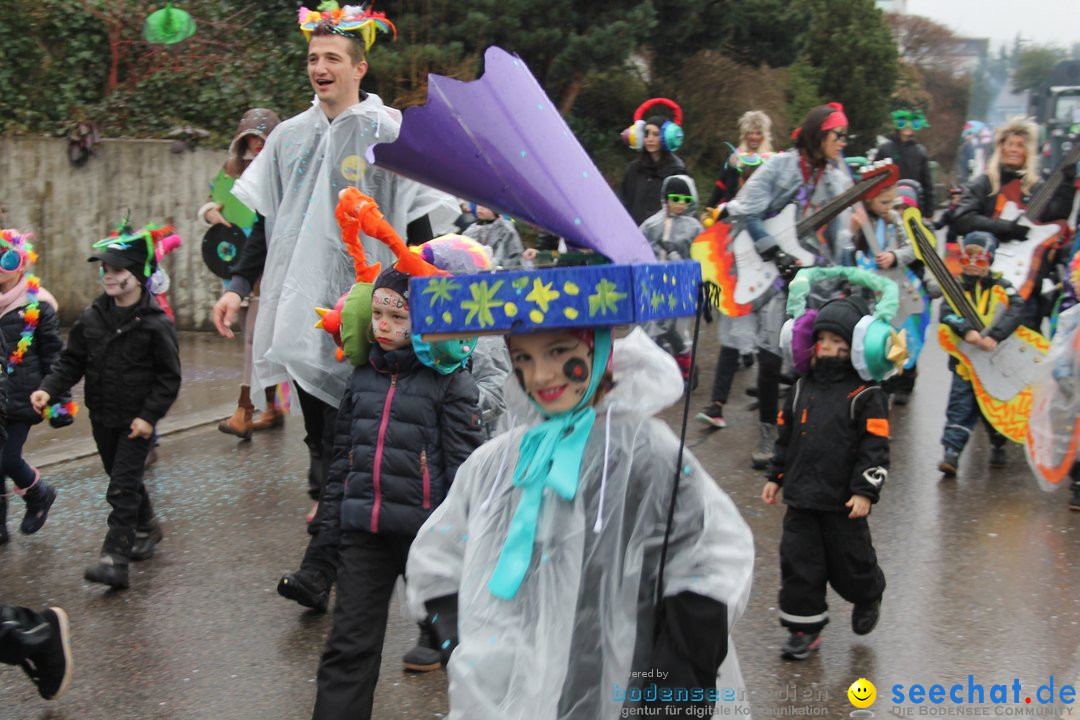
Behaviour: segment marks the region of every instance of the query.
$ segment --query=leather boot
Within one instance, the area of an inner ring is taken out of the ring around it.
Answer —
[[[232,416],[218,423],[218,428],[221,432],[239,437],[243,440],[250,439],[253,431],[252,422],[254,407],[250,398],[250,386],[242,385],[237,408]]]
[[[280,427],[284,424],[285,418],[284,413],[275,406],[275,399],[276,387],[266,388],[266,403],[267,409],[259,413],[252,421],[252,430],[257,431]]]

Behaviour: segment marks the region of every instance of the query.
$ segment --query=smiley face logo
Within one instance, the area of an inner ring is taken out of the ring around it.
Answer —
[[[351,183],[357,181],[366,167],[364,160],[359,155],[349,155],[342,160],[340,171],[345,180]]]
[[[872,683],[864,678],[860,678],[848,688],[847,694],[850,702],[857,708],[863,709],[868,707],[873,704],[876,699],[876,688]]]

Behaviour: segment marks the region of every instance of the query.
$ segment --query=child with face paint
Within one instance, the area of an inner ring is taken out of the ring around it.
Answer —
[[[59,355],[63,343],[60,335],[56,300],[29,271],[37,257],[27,233],[5,229],[0,232],[0,332],[7,354],[4,370],[8,377],[6,420],[7,439],[0,454],[0,546],[9,540],[6,524],[7,502],[5,478],[11,478],[15,486],[15,494],[22,497],[27,508],[19,529],[24,534],[36,533],[46,522],[49,510],[56,498],[56,490],[41,479],[40,472],[22,458],[22,449],[32,426],[42,422],[42,416],[31,407],[30,396]],[[61,399],[49,419],[52,427],[62,427],[72,422],[70,396]]]
[[[84,394],[98,451],[110,482],[105,496],[111,507],[106,535],[98,563],[85,568],[84,579],[117,589],[129,587],[128,562],[149,559],[163,535],[144,482],[145,462],[157,422],[166,414],[178,394],[180,383],[180,361],[175,327],[147,289],[156,264],[152,233],[161,229],[151,226],[137,232],[125,221],[114,234],[95,244],[89,262],[101,262],[101,281],[105,291],[80,314],[56,363],[29,399],[39,414],[85,377]]]
[[[690,454],[685,454],[662,587],[662,611],[656,612],[658,568],[678,454],[679,439],[653,414],[679,399],[684,389],[676,363],[639,328],[616,342],[609,327],[512,334],[506,338],[517,382],[507,383],[507,398],[521,424],[480,447],[460,469],[447,499],[420,530],[409,556],[407,594],[412,612],[429,618],[450,677],[450,718],[621,718],[630,686],[649,694],[645,671],[654,669],[659,687],[710,687],[738,685],[734,658],[729,655],[729,629],[745,605],[752,568],[752,538],[734,506]]]
[[[483,442],[477,388],[470,374],[463,367],[445,375],[422,363],[413,349],[408,298],[410,276],[393,267],[383,270],[373,283],[370,336],[373,342],[368,363],[354,369],[338,411],[334,452],[320,511],[320,537],[339,536],[340,556],[333,626],[318,668],[315,718],[370,718],[391,597],[397,577],[404,575],[407,554],[418,529],[445,498],[460,464]]]
[[[995,237],[988,232],[972,231],[962,238],[959,259],[961,270],[959,280],[965,296],[987,327],[981,334],[943,302],[941,322],[954,331],[964,342],[965,353],[990,352],[1023,323],[1024,301],[1010,282],[991,270],[997,243]],[[974,428],[980,419],[986,427],[992,447],[989,463],[991,467],[1005,467],[1007,437],[995,430],[980,408],[971,382],[958,374],[959,361],[950,355],[949,362],[952,380],[946,412],[946,422],[941,441],[945,452],[937,468],[947,477],[957,474],[959,457],[970,438]]]

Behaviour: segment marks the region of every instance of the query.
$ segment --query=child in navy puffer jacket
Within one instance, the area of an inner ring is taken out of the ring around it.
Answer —
[[[322,501],[329,504],[323,516],[340,531],[340,563],[333,627],[319,665],[314,718],[370,718],[391,597],[398,576],[404,576],[409,549],[421,525],[445,498],[459,466],[483,442],[476,384],[464,368],[445,375],[421,363],[414,351],[411,336],[408,291],[409,276],[393,267],[383,271],[373,283],[370,362],[354,370],[338,412],[333,458]],[[434,667],[439,667],[439,653],[435,651]]]

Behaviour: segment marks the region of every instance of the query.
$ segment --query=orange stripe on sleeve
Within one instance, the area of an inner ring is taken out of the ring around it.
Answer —
[[[782,427],[785,423],[784,414],[783,410],[780,410],[777,417],[777,425]]]
[[[885,418],[868,418],[866,423],[868,432],[873,435],[886,438],[889,438],[889,421]]]

